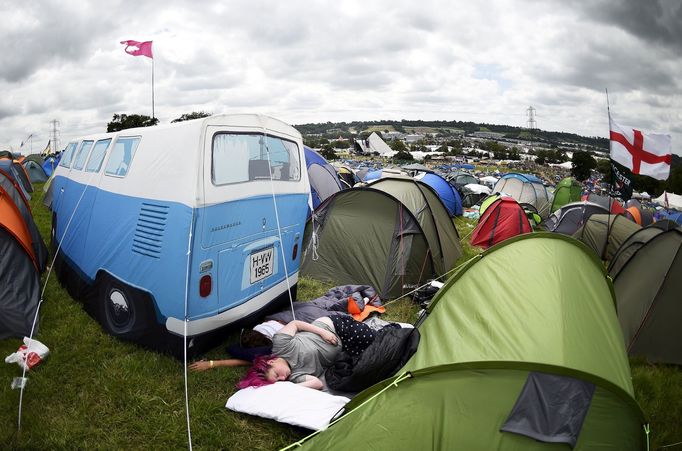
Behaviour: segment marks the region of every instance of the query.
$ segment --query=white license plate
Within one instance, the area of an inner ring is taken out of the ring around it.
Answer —
[[[252,284],[273,274],[274,266],[273,256],[274,252],[273,247],[271,247],[266,249],[250,254],[249,260],[250,268],[250,283]]]

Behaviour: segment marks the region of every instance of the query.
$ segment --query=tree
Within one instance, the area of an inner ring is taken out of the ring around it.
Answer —
[[[128,115],[124,114],[114,114],[111,122],[107,123],[107,132],[114,132],[126,129],[140,127],[145,127],[157,125],[159,121],[157,118],[152,118],[148,116],[135,114]]]
[[[411,153],[410,153],[406,151],[399,151],[393,158],[397,160],[405,160],[410,161],[414,160],[414,158]]]
[[[579,181],[585,181],[590,175],[591,170],[596,168],[597,166],[596,160],[594,159],[590,153],[582,151],[573,153],[573,167],[571,171],[572,175]]]
[[[392,141],[390,145],[390,147],[394,150],[398,152],[406,152],[408,149],[404,142],[401,140],[397,139],[393,141]]]
[[[206,112],[201,111],[199,112],[193,112],[188,114],[186,113],[181,115],[180,117],[173,120],[170,122],[173,123],[180,122],[190,120],[202,118],[211,116],[211,114]]]
[[[336,148],[345,149],[349,148],[350,147],[350,143],[347,141],[338,141],[338,140],[331,143],[332,147]]]
[[[324,147],[320,152],[320,155],[324,157],[327,160],[333,160],[337,159],[337,156],[335,152],[332,148],[327,146],[328,147]]]
[[[606,180],[610,180],[611,168],[611,164],[609,159],[601,159],[597,161],[597,168],[596,166],[597,171],[601,173]]]

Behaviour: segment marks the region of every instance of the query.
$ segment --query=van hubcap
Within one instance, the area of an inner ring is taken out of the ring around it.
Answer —
[[[107,301],[107,313],[112,325],[118,328],[124,328],[130,324],[133,319],[133,312],[126,297],[120,290],[112,289],[109,294]]]

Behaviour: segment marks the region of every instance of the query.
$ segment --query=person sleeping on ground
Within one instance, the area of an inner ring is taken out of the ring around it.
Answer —
[[[295,319],[310,323],[321,317],[340,314],[350,316],[352,311],[356,320],[361,321],[374,312],[383,312],[381,301],[373,287],[365,285],[344,285],[332,288],[322,296],[309,302],[294,302],[291,307],[265,317],[266,321],[256,326],[252,329],[243,329],[238,343],[233,343],[227,347],[227,352],[234,358],[217,360],[201,360],[193,363],[188,367],[193,371],[203,371],[217,367],[223,367],[246,366],[251,364],[257,356],[272,354],[272,338],[275,333],[287,324]]]
[[[273,336],[273,354],[257,357],[244,378],[237,384],[237,388],[257,387],[287,380],[308,387],[320,390],[325,390],[324,374],[326,369],[332,366],[342,351],[348,354],[358,356],[371,344],[376,333],[367,325],[354,320],[350,315],[333,315],[317,319],[311,324],[296,320],[289,323]]]

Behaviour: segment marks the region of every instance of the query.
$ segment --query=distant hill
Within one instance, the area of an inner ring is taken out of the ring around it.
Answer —
[[[454,130],[462,130],[468,135],[478,131],[487,131],[504,134],[505,139],[532,140],[539,143],[544,143],[550,146],[559,146],[569,144],[587,146],[595,151],[608,152],[608,139],[599,137],[587,137],[571,133],[541,130],[537,129],[531,130],[527,128],[493,124],[456,121],[438,121],[404,120],[399,121],[383,120],[381,121],[360,121],[350,122],[303,124],[294,126],[304,135],[319,135],[331,138],[341,136],[348,137],[357,133],[377,131],[377,132],[392,131],[407,133],[434,132],[446,137],[452,134]]]

